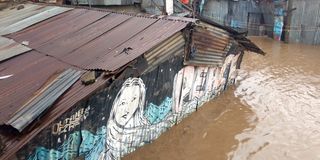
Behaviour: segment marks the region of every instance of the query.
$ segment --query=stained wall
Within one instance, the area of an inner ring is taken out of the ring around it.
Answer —
[[[289,3],[290,1],[288,8],[291,9],[296,9],[290,13],[288,17],[288,25],[289,30],[288,35],[288,41],[291,42],[295,43],[316,44],[320,44],[320,1],[318,0],[290,0]]]
[[[49,159],[84,159],[88,160],[107,159],[117,159],[154,140],[171,127],[193,112],[204,103],[215,97],[221,92],[226,89],[228,85],[233,84],[236,74],[236,69],[240,62],[239,55],[229,55],[226,59],[223,67],[207,67],[183,66],[183,56],[176,56],[162,63],[156,68],[149,72],[139,76],[131,77],[132,73],[124,72],[128,75],[122,75],[112,82],[110,86],[98,91],[88,98],[80,102],[68,112],[56,120],[26,145],[17,153],[15,158],[20,159],[36,160]]]
[[[203,11],[202,9],[201,15],[210,19],[223,25],[230,26],[241,31],[245,31],[248,30],[250,36],[251,35],[259,35],[259,27],[264,24],[264,22],[260,8],[254,1],[250,0],[246,1],[242,1],[216,0],[206,0],[203,4]],[[202,8],[201,5],[200,8]]]

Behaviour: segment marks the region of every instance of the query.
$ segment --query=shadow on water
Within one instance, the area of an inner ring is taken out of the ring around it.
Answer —
[[[183,159],[202,160],[212,160],[228,159],[241,160],[252,159],[257,160],[270,159],[274,160],[299,159],[320,159],[320,46],[312,46],[293,44],[285,44],[277,42],[267,38],[255,37],[251,37],[252,40],[268,53],[265,57],[249,53],[244,56],[236,87],[232,87],[226,92],[213,101],[208,103],[204,106],[184,120],[178,125],[172,128],[151,144],[146,145],[123,159],[137,160],[148,159],[179,160]]]

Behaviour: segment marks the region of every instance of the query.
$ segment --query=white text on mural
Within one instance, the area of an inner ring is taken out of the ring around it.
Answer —
[[[81,122],[87,118],[89,114],[90,106],[86,107],[88,108],[82,108],[69,117],[63,120],[56,123],[52,126],[52,134],[56,135],[60,135],[60,134],[68,132],[73,129],[77,126],[80,125]]]

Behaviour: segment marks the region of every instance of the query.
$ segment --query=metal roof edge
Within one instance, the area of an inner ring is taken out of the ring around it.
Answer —
[[[63,5],[51,4],[46,4],[40,3],[26,2],[29,4],[39,5],[48,6],[53,6],[69,8],[76,9],[84,9],[103,12],[108,12],[116,14],[121,14],[136,17],[140,17],[157,19],[170,20],[175,21],[179,21],[189,23],[196,23],[200,20],[195,18],[182,17],[163,15],[155,15],[144,13],[125,12],[116,11],[104,8],[94,8],[87,6],[75,6],[67,5],[61,4]]]
[[[20,132],[22,131],[31,123],[42,114],[46,110],[69,88],[80,78],[81,72],[81,71],[74,70],[72,69],[68,69],[63,72],[55,79],[48,85],[40,91],[41,92],[23,106],[21,108],[7,123],[6,121],[6,125],[11,126],[16,129]]]

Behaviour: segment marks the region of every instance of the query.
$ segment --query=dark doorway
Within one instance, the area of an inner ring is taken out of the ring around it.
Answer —
[[[249,37],[250,36],[260,36],[265,34],[263,33],[265,29],[264,28],[263,22],[264,24],[263,15],[260,13],[248,13],[247,28]]]

